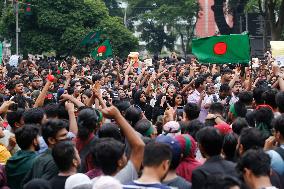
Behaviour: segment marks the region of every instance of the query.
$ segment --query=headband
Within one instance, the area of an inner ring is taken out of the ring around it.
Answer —
[[[144,134],[146,137],[151,137],[149,136],[153,133],[154,129],[151,125],[149,128]]]
[[[189,136],[185,135],[183,135],[184,138],[186,143],[185,144],[185,157],[189,155],[190,153],[191,146],[191,142]]]

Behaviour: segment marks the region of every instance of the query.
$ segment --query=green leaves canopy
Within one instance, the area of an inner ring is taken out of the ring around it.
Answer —
[[[57,54],[65,54],[69,53],[73,55],[81,56],[88,55],[94,47],[83,49],[79,45],[82,39],[91,31],[98,30],[102,30],[111,41],[112,41],[115,55],[123,56],[134,50],[138,44],[138,40],[134,37],[130,31],[125,28],[121,19],[117,17],[111,17],[104,3],[100,0],[47,0],[43,1],[35,0],[31,0],[33,15],[31,16],[19,15],[19,27],[21,28],[20,39],[20,52],[24,54],[30,53],[34,54],[51,51],[56,51]],[[9,5],[5,13],[2,18],[2,27],[0,27],[2,36],[8,39],[12,39],[12,43],[14,46],[15,36],[15,18],[12,5]]]

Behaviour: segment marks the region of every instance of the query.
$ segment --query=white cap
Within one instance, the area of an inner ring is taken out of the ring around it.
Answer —
[[[87,175],[80,173],[78,173],[73,175],[69,177],[68,177],[65,183],[65,189],[91,189],[92,187],[92,183],[90,179]]]
[[[121,183],[116,179],[110,176],[101,176],[99,177],[98,177],[92,180],[94,184],[93,187],[93,189],[121,189],[123,188]]]

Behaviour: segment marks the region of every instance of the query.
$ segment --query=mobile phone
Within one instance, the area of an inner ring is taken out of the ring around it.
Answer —
[[[176,112],[177,114],[178,115],[182,114],[184,110],[183,111],[183,106],[179,106],[179,108],[178,106]]]

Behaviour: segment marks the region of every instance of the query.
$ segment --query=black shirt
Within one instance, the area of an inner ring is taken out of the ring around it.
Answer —
[[[58,175],[54,177],[50,180],[51,188],[54,189],[64,189],[65,185],[65,183],[67,179],[69,176],[58,176]]]

